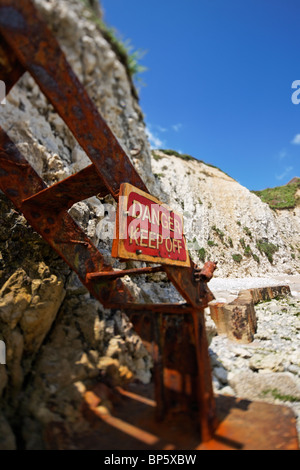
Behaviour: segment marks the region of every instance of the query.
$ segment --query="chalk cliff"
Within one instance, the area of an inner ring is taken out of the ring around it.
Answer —
[[[184,213],[185,230],[191,253],[194,259],[200,263],[207,259],[219,261],[219,265],[216,275],[221,277],[252,276],[261,276],[272,273],[295,274],[299,273],[300,263],[300,206],[287,210],[273,210],[257,196],[219,169],[190,157],[182,156],[176,152],[155,150],[152,154],[152,163],[153,171],[162,188],[161,197],[168,200],[169,205]]]

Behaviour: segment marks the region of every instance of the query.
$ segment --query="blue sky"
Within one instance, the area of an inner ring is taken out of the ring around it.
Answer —
[[[219,167],[249,189],[257,190],[285,184],[294,176],[300,176],[300,105],[292,104],[292,83],[300,78],[300,0],[101,0],[105,20],[107,24],[116,28],[124,40],[130,39],[134,48],[148,51],[140,63],[149,69],[140,76],[145,84],[140,89],[140,101],[153,147],[173,149],[193,156]]]

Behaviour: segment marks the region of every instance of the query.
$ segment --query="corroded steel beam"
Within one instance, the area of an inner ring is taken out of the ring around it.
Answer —
[[[0,37],[0,79],[5,83],[6,87],[6,93],[8,94],[9,92],[25,72],[25,70],[16,57],[13,51],[5,41],[1,40],[1,35]]]
[[[119,190],[121,183],[128,182],[147,192],[147,188],[138,174],[116,138],[88,95],[85,89],[74,73],[56,39],[45,22],[41,18],[33,4],[30,0],[23,0],[19,2],[12,0],[1,0],[0,7],[0,31],[22,65],[33,77],[43,92],[60,116],[65,122],[77,140],[94,164],[102,181],[116,199],[118,198]]]
[[[53,34],[40,16],[30,0],[23,0],[19,2],[12,0],[0,0],[0,32],[3,36],[24,68],[29,71],[53,106],[72,132],[79,143],[94,164],[103,183],[117,200],[121,183],[129,183],[148,193],[145,185],[117,140],[97,109],[73,71]],[[198,308],[206,307],[208,303],[213,297],[206,284],[196,282],[193,278],[194,263],[192,267],[178,269],[170,266],[166,267],[166,272],[169,278],[187,302]]]
[[[75,174],[43,190],[24,200],[22,207],[28,207],[32,206],[41,207],[45,206],[50,209],[60,212],[61,210],[65,211],[70,208],[76,203],[96,195],[100,197],[105,197],[108,193],[106,186],[102,183],[96,170],[93,164]]]
[[[95,273],[91,273],[87,275],[88,280],[89,279],[94,279],[98,278],[105,279],[103,278],[110,279],[115,279],[127,276],[133,276],[147,274],[151,274],[159,272],[164,272],[164,267],[162,266],[157,266],[155,267],[149,267],[132,269],[122,270],[107,273],[105,272]]]
[[[72,218],[67,211],[58,212],[44,206],[41,211],[33,206],[24,207],[23,201],[46,188],[46,185],[20,152],[4,131],[0,127],[0,188],[6,195],[23,214],[32,226],[67,263],[78,275],[81,281],[104,306],[117,302],[129,302],[133,300],[128,290],[119,279],[108,282],[93,280],[86,281],[87,274],[91,272],[108,271],[113,271],[112,267],[105,262],[102,255]]]
[[[145,305],[144,309],[142,305],[135,311],[129,308],[126,312],[139,335],[143,340],[148,351],[152,354],[155,365],[154,369],[155,397],[157,405],[156,414],[159,420],[168,419],[172,416],[187,414],[197,426],[203,441],[210,440],[217,426],[215,403],[212,388],[212,381],[205,325],[204,312],[184,305],[174,305],[167,310],[161,306],[161,313],[155,304],[153,311],[150,306]]]

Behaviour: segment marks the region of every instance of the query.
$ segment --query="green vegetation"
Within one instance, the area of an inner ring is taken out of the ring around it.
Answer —
[[[222,242],[223,244],[224,242],[225,233],[221,230],[215,226],[212,226],[212,230],[216,233]]]
[[[250,257],[252,255],[252,251],[249,245],[247,245],[244,250],[244,254],[246,257]]]
[[[200,261],[205,262],[206,258],[206,250],[204,248],[200,248],[200,250],[198,250],[198,257]]]
[[[279,250],[278,246],[275,245],[264,240],[260,239],[261,240],[257,240],[257,245],[256,243],[257,248],[262,254],[264,253],[268,259],[271,264],[273,263],[273,255]]]
[[[200,161],[195,158],[187,154],[182,154],[174,150],[168,149],[159,149],[159,150],[167,155],[171,156],[175,156],[184,160],[189,161]],[[203,161],[202,163],[204,163]]]
[[[233,242],[231,237],[228,237],[228,242],[230,247],[233,248]]]
[[[248,257],[252,256],[254,260],[258,263],[260,262],[260,260],[258,256],[254,253],[253,253],[251,248],[250,245],[247,245],[244,238],[241,238],[239,241],[244,251],[244,256]],[[264,249],[267,249],[266,246],[263,246]],[[263,247],[260,244],[261,248]]]
[[[139,62],[145,56],[145,51],[138,50],[134,50],[133,46],[130,44],[130,40],[121,41],[123,40],[119,39],[117,31],[113,28],[107,26],[98,15],[97,15],[88,1],[89,0],[80,0],[82,2],[89,12],[91,21],[99,28],[106,40],[110,43],[118,57],[125,66],[128,73],[131,78],[136,79],[139,75],[147,70],[146,67],[142,66]]]
[[[241,245],[244,250],[244,255],[247,257],[251,257],[249,256],[253,255],[251,248],[248,244],[247,246],[244,238],[242,238],[239,240]]]
[[[271,395],[274,399],[278,399],[284,402],[288,402],[292,403],[300,401],[300,398],[290,395],[284,395],[280,393],[278,389],[269,389],[265,390],[260,394],[264,397],[268,396],[266,395]]]
[[[205,248],[201,247],[200,246],[195,236],[193,239],[193,241],[187,243],[189,249],[194,250],[196,253],[200,261],[205,262],[206,258],[206,252]]]
[[[154,152],[152,154],[153,158],[157,161],[161,160],[163,157]]]
[[[207,243],[210,247],[217,246],[219,246],[212,240],[208,240]]]
[[[262,201],[266,203],[273,209],[292,209],[296,207],[300,202],[300,198],[295,195],[300,188],[300,177],[292,183],[282,186],[273,188],[269,188],[261,191],[253,191],[253,193],[260,197]]]
[[[192,241],[188,242],[188,244],[189,248],[195,251],[201,250],[199,249],[201,248],[196,238],[195,236]]]
[[[242,256],[241,254],[233,254],[232,256],[233,260],[237,263],[240,263],[241,262],[243,257]]]
[[[222,170],[216,166],[205,162],[205,161],[197,159],[198,158],[193,157],[190,155],[181,153],[177,151],[170,149],[160,149],[158,150],[170,156],[175,156],[183,160],[188,161],[195,161],[204,164],[209,167],[214,168],[220,171],[226,175],[230,177],[229,175]]]
[[[245,227],[247,226],[243,227],[243,230],[250,239],[252,239],[252,234],[251,230],[247,227]]]
[[[243,249],[245,249],[246,245],[244,238],[241,238],[239,241]]]

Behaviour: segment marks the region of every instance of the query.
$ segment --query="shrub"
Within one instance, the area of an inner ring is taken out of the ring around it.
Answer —
[[[246,234],[248,236],[252,239],[252,233],[250,229],[249,228],[245,226],[243,229],[243,230]]]
[[[247,245],[244,250],[244,254],[246,257],[250,257],[252,253],[252,251],[249,245]]]
[[[198,252],[198,257],[200,261],[205,262],[206,256],[206,250],[204,248],[200,248],[200,250]]]
[[[239,241],[243,249],[245,249],[246,245],[244,238],[241,238]]]
[[[163,157],[158,154],[154,152],[152,152],[152,154],[153,158],[157,161],[161,160]]]
[[[224,243],[224,239],[225,235],[223,231],[222,231],[218,228],[215,226],[213,226],[212,229],[218,236],[222,242],[223,243]]]
[[[262,239],[258,240],[257,241],[257,245],[256,245],[258,249],[262,255],[264,253],[271,264],[273,263],[273,255],[279,250],[278,246],[277,246]]]
[[[232,256],[233,260],[237,263],[240,263],[241,262],[243,257],[242,256],[241,254],[233,254]]]
[[[110,43],[115,52],[118,56],[124,65],[128,73],[131,78],[136,78],[140,74],[146,71],[148,69],[141,65],[140,61],[147,52],[139,50],[134,50],[129,40],[123,41],[118,38],[118,34],[114,28],[109,27],[98,17],[90,4],[87,0],[81,0],[81,1],[89,11],[90,15],[90,19],[101,31],[106,40]]]
[[[300,187],[300,180],[298,177],[294,183],[286,184],[288,185],[273,188],[269,188],[261,191],[253,191],[253,193],[260,197],[262,201],[266,203],[273,209],[291,209],[295,207],[299,204],[299,200],[297,200],[297,192]]]

